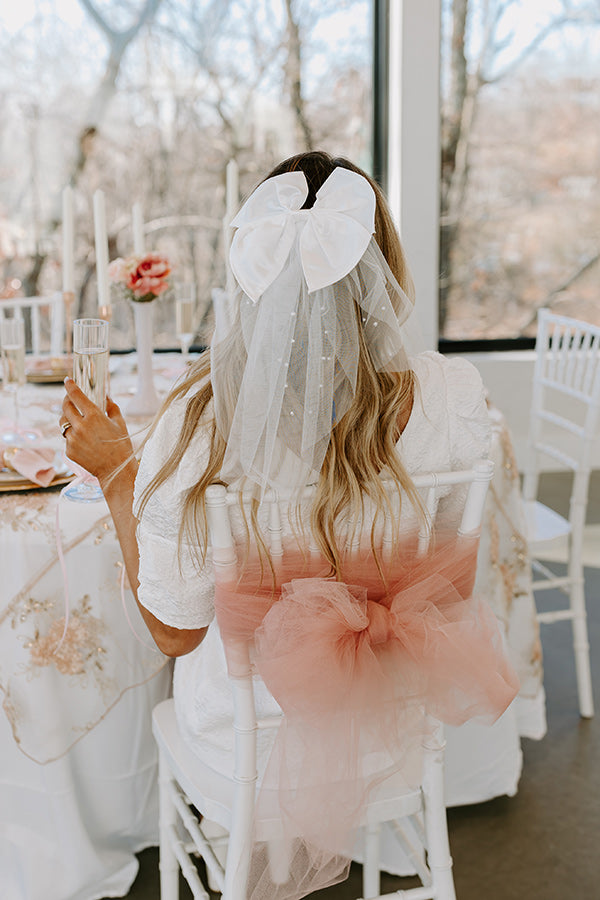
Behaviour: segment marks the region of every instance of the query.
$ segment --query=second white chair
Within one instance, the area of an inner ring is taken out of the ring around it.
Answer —
[[[536,575],[533,584],[534,592],[558,589],[568,596],[569,604],[566,608],[538,613],[538,620],[545,624],[568,620],[572,622],[580,714],[590,718],[594,713],[582,554],[593,446],[597,434],[600,414],[600,327],[542,310],[539,312],[531,418],[529,455],[524,475],[523,491],[527,524],[527,536]],[[537,500],[541,462],[552,460],[553,467],[574,473],[568,515],[564,516]],[[566,550],[567,574],[557,574],[541,561],[562,545]]]
[[[50,356],[57,357],[62,354],[65,322],[63,297],[60,291],[47,296],[25,297],[19,297],[3,300],[0,306],[0,317],[4,317],[7,310],[12,310],[14,315],[23,316],[23,311],[29,311],[31,327],[31,350],[34,355],[41,355],[43,343],[42,314],[47,310],[49,317],[48,335]]]

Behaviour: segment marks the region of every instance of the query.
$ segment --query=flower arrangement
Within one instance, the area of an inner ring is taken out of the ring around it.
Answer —
[[[143,256],[131,256],[124,258],[118,258],[112,261],[108,268],[109,277],[112,283],[122,285],[127,297],[133,301],[144,303],[151,302],[169,289],[168,279],[171,273],[171,266],[167,257],[154,253],[150,253]]]

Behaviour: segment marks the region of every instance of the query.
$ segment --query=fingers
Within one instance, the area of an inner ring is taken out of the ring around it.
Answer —
[[[129,437],[129,433],[128,428],[119,406],[111,399],[107,397],[107,405],[106,414],[110,421],[117,427],[124,437]]]
[[[79,409],[71,399],[68,396],[64,398],[62,406],[63,414],[64,419],[61,419],[61,424],[65,421],[69,421],[72,425],[83,418],[83,417]]]
[[[64,382],[68,400],[77,408],[80,415],[84,416],[99,408],[86,396],[70,377],[66,377]]]
[[[106,413],[109,418],[122,418],[121,408],[109,397],[107,397],[106,404]]]

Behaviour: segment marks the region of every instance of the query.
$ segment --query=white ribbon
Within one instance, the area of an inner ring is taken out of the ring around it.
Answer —
[[[256,302],[282,271],[293,245],[297,231],[300,226],[299,253],[308,291],[312,292],[333,284],[348,274],[359,262],[366,250],[374,230],[376,199],[372,187],[364,177],[348,169],[337,167],[318,190],[313,208],[301,209],[308,195],[308,187],[304,173],[300,171],[286,173],[267,179],[253,192],[231,224],[236,230],[230,249],[230,262],[232,271],[241,288],[252,301]]]

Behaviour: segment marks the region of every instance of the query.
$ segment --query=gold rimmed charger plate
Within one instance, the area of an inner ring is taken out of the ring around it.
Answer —
[[[28,383],[37,384],[62,384],[66,376],[72,374],[72,370],[63,370],[65,371],[41,372],[32,372],[26,374],[26,379]]]
[[[67,484],[74,478],[73,473],[66,471],[57,473],[51,483],[45,487],[26,478],[19,473],[10,470],[2,469],[0,472],[0,493],[9,492],[31,490],[43,490]]]
[[[57,358],[44,359],[32,362],[30,366],[26,369],[26,378],[27,382],[37,384],[59,384],[63,382],[66,376],[72,375],[72,360],[69,358]]]

